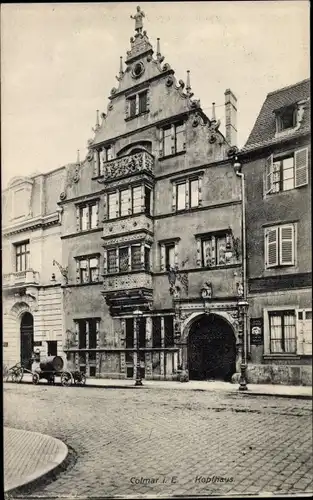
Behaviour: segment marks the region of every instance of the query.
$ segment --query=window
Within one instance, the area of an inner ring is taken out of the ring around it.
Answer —
[[[147,93],[146,91],[139,94],[139,114],[147,111]]]
[[[167,271],[170,267],[174,267],[175,263],[175,243],[170,243],[165,245],[165,268]]]
[[[293,310],[287,311],[273,311],[269,312],[270,345],[270,353],[296,353],[296,336],[295,317],[295,313]]]
[[[116,249],[111,249],[107,251],[107,269],[108,273],[113,273],[117,272],[116,252]]]
[[[127,99],[127,112],[128,118],[132,118],[148,111],[148,92],[147,90],[131,96]]]
[[[186,208],[186,183],[181,183],[183,184],[177,184],[177,190],[176,209],[178,210],[182,210]]]
[[[107,250],[107,273],[125,272],[143,270],[150,270],[150,247],[145,245],[142,242],[141,244],[137,244],[125,246],[113,249]],[[142,260],[142,255],[144,255],[145,261],[143,264]],[[119,264],[117,268],[117,255]]]
[[[136,116],[136,96],[134,96],[128,99],[129,105],[129,116],[132,117]]]
[[[98,154],[100,155],[100,162],[101,166],[105,163],[113,159],[113,151],[112,146],[108,145],[110,146],[103,147]]]
[[[16,264],[16,272],[26,271],[29,267],[29,262],[30,250],[29,241],[24,241],[26,242],[16,244],[15,246]]]
[[[134,346],[134,322],[133,318],[127,318],[126,321],[126,348],[133,348]]]
[[[133,214],[142,212],[141,211],[141,193],[142,189],[141,186],[137,186],[139,187],[133,187],[132,190],[132,212]]]
[[[112,193],[108,193],[107,203],[108,207],[108,219],[113,219],[118,217],[127,216],[140,213],[144,210],[145,214],[151,214],[151,190],[148,186],[139,185]],[[142,197],[144,192],[144,208]]]
[[[202,267],[211,267],[223,265],[227,265],[232,264],[233,253],[229,251],[231,248],[231,235],[228,233],[222,233],[214,235],[202,240]]]
[[[74,320],[78,337],[78,349],[84,349],[88,348],[93,349],[98,347],[99,340],[100,321],[96,318],[92,318],[90,319],[86,319]],[[86,359],[84,357],[84,364],[86,363]]]
[[[119,272],[127,272],[128,270],[128,247],[122,247],[118,249],[119,257]]]
[[[289,225],[284,225],[268,228],[265,231],[265,253],[266,257],[265,262],[265,267],[268,268],[278,266],[294,265],[295,261],[295,226],[291,224]]]
[[[160,156],[164,157],[184,151],[185,151],[185,126],[183,122],[169,125],[160,130],[161,138]]]
[[[159,316],[154,316],[156,317],[152,317],[152,337],[153,347],[161,347],[161,317]]]
[[[272,154],[266,161],[265,168],[265,194],[271,194],[296,188],[308,184],[308,148],[304,148],[298,150],[291,154],[282,157],[274,158]]]
[[[131,247],[131,269],[134,270],[140,270],[141,268],[141,245],[134,245],[132,246]]]
[[[145,270],[150,271],[150,247],[146,246],[145,245],[144,254],[145,266]]]
[[[176,189],[176,196],[175,207],[173,204],[173,207],[176,211],[183,210],[190,208],[197,208],[200,204],[200,178],[195,178],[191,179],[187,179],[180,182],[174,182],[174,194]]]
[[[122,216],[129,215],[129,190],[127,189],[125,190],[121,190],[120,193],[120,215]]]
[[[174,345],[174,330],[173,317],[171,316],[164,316],[164,346],[167,347],[173,347]]]
[[[277,132],[282,132],[282,131],[296,127],[297,123],[297,110],[295,106],[289,106],[281,111],[277,112],[276,124],[277,128]]]
[[[91,202],[87,204],[79,206],[78,210],[79,230],[83,231],[93,229],[98,227],[98,201],[94,202]]]
[[[81,258],[77,259],[78,273],[79,273],[78,280],[81,283],[99,282],[99,257],[93,256],[90,257]]]
[[[117,193],[111,193],[109,194],[108,195],[108,218],[110,219],[117,218],[115,217],[119,214],[117,212],[118,208],[117,200],[118,202]]]

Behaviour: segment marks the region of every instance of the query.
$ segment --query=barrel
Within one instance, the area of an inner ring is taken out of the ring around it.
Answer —
[[[43,371],[62,371],[64,363],[62,357],[58,356],[49,356],[45,358],[40,362],[40,369]]]

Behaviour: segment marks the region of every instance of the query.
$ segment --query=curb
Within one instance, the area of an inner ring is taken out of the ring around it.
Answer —
[[[60,440],[47,435],[36,432],[31,432],[31,434],[48,437],[53,440],[58,442],[59,450],[50,462],[44,466],[38,469],[30,475],[23,479],[21,478],[17,480],[11,485],[4,490],[4,493],[11,495],[16,492],[23,488],[30,487],[30,485],[39,481],[51,474],[55,473],[56,469],[57,469],[63,465],[68,456],[69,451],[67,446]],[[15,430],[19,430],[24,431],[21,429],[14,429]]]
[[[190,388],[183,389],[186,390],[196,392],[206,392],[223,393],[228,395],[239,394],[245,397],[254,396],[286,398],[298,399],[303,400],[312,400],[313,395],[300,394],[296,394],[265,392],[259,392],[251,391],[248,387],[247,391],[231,390],[220,390],[213,388],[209,390],[201,388]],[[142,386],[128,385],[120,385],[108,384],[104,385],[89,383],[88,380],[85,386],[76,385],[70,386],[73,387],[80,388],[89,387],[87,388],[110,389],[125,389],[142,390],[147,389],[151,390],[155,389],[166,390],[182,390],[176,387],[169,387],[154,385],[144,385],[144,381]],[[32,381],[23,381],[20,383],[25,384],[32,385]],[[61,383],[55,383],[54,386],[61,386]],[[67,387],[68,390],[70,387]]]

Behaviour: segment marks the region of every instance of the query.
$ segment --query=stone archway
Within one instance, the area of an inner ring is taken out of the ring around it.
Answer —
[[[236,371],[236,339],[234,331],[231,325],[221,316],[217,314],[204,314],[195,318],[190,325],[188,339],[188,362],[189,378],[195,380],[218,380],[231,381],[231,377]]]

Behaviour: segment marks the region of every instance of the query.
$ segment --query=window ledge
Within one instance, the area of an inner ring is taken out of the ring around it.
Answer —
[[[166,160],[171,158],[174,157],[178,156],[183,155],[186,153],[186,150],[182,150],[184,151],[180,151],[176,153],[172,153],[172,154],[160,157],[157,159],[160,161]]]
[[[268,354],[264,354],[263,357],[265,359],[299,359],[300,361],[300,355],[295,353],[272,353]]]
[[[95,282],[81,283],[70,283],[62,285],[61,284],[61,288],[78,287],[90,286],[97,285],[102,285],[103,283],[104,282],[100,280]]]
[[[137,114],[133,116],[130,116],[126,118],[125,119],[126,122],[130,121],[136,118],[140,117],[149,113],[150,111],[149,109],[145,111]]]
[[[285,264],[281,265],[282,264],[273,266],[267,267],[264,268],[266,269],[264,270],[269,271],[273,269],[279,269],[294,268],[296,267],[295,264]]]
[[[107,272],[106,274],[102,274],[103,278],[112,278],[120,276],[124,276],[136,274],[140,273],[144,273],[151,274],[152,276],[152,271],[144,268],[143,269],[133,270],[118,272]]]
[[[141,212],[125,215],[113,218],[106,218],[102,220],[102,222],[107,223],[111,223],[117,221],[125,220],[143,215],[152,219],[153,217],[152,215],[147,213],[144,211],[142,212]]]

